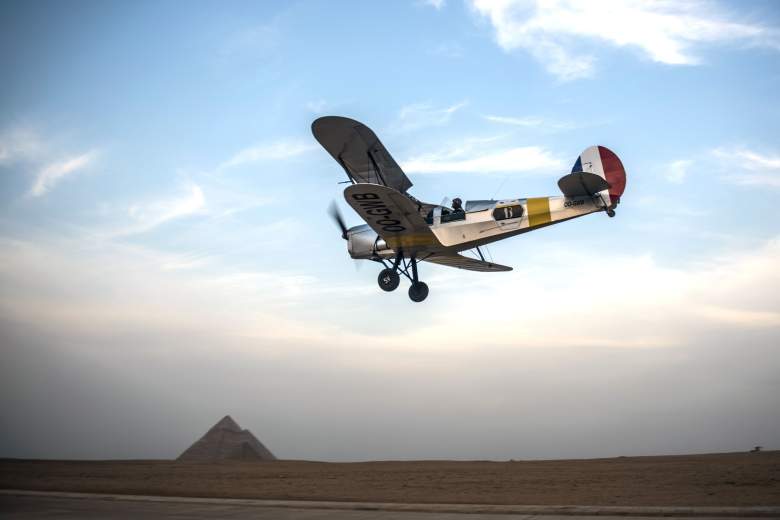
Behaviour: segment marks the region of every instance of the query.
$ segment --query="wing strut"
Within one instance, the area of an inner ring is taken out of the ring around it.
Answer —
[[[387,185],[379,167],[371,149],[368,149],[367,152],[368,157],[374,168],[377,176],[383,185]]]
[[[354,184],[355,182],[352,175],[350,173],[340,154],[336,157],[338,163],[341,165],[348,177],[350,183]]]

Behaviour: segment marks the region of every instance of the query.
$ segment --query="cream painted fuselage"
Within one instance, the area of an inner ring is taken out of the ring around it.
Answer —
[[[495,201],[477,210],[465,212],[464,218],[447,221],[446,215],[442,218],[442,207],[434,210],[429,228],[432,235],[409,235],[389,244],[382,239],[366,224],[350,229],[350,255],[355,259],[382,258],[392,258],[400,248],[407,254],[422,256],[432,253],[443,254],[453,254],[592,213],[603,212],[607,209],[601,197],[574,197],[555,196]],[[508,213],[506,207],[515,213]]]

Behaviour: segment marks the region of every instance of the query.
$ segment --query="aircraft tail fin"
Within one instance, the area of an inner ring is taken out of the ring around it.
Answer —
[[[592,195],[603,191],[608,196],[610,208],[614,208],[618,204],[625,189],[626,181],[626,173],[621,161],[615,153],[603,146],[591,146],[583,151],[575,162],[570,174],[561,178],[558,184],[565,196]]]

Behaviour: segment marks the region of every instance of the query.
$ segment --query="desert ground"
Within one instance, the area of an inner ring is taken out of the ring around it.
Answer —
[[[486,461],[390,461],[339,463],[296,461],[203,463],[163,461],[68,461],[0,459],[0,488],[10,489],[204,497],[428,503],[563,505],[680,506],[780,506],[780,451],[765,452],[570,460],[492,462]]]

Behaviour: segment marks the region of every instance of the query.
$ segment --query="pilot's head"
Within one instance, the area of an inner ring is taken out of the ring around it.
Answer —
[[[461,209],[462,205],[462,203],[461,199],[456,197],[452,202],[452,205],[453,209]]]

